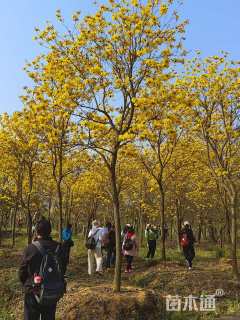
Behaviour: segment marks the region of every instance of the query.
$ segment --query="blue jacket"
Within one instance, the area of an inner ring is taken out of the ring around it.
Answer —
[[[63,241],[67,241],[71,239],[72,235],[72,230],[70,229],[65,228],[62,232],[62,239]]]

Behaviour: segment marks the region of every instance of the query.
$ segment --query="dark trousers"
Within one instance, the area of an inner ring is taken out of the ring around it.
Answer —
[[[55,320],[56,306],[56,304],[49,306],[45,307],[39,306],[34,297],[33,294],[27,293],[26,295],[25,293],[24,304],[24,320]]]
[[[132,268],[133,256],[126,255],[126,259],[127,265],[126,269],[129,270],[133,269]]]
[[[63,256],[62,258],[63,268],[63,272],[65,275],[67,268],[67,267],[69,263],[69,259],[70,255],[71,245],[69,241],[64,241],[62,245]]]
[[[183,253],[185,257],[186,261],[187,260],[189,267],[192,267],[192,262],[195,256],[195,251],[193,245],[189,245],[191,246],[187,246],[186,248],[183,248]]]
[[[110,246],[107,249],[106,267],[109,268],[112,266],[110,265],[114,265],[115,261],[115,248]]]
[[[153,259],[155,254],[156,248],[156,240],[149,240],[148,243],[148,249],[147,258],[151,257]]]

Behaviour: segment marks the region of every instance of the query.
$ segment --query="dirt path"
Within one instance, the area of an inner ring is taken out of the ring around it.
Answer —
[[[234,302],[239,292],[240,288],[238,284],[233,280],[231,272],[231,266],[227,260],[218,261],[214,260],[204,260],[196,261],[194,269],[189,272],[184,265],[176,261],[169,261],[164,263],[157,259],[151,263],[147,262],[143,259],[139,258],[134,260],[134,273],[125,275],[124,270],[125,261],[123,261],[122,286],[123,288],[122,294],[113,294],[112,289],[112,283],[114,275],[114,270],[105,271],[103,276],[94,275],[90,277],[87,273],[87,256],[82,256],[78,257],[75,255],[71,258],[71,262],[67,273],[68,279],[67,293],[58,305],[58,320],[63,319],[62,314],[72,306],[81,305],[81,309],[86,312],[90,309],[94,310],[95,305],[91,306],[91,298],[93,295],[98,303],[98,307],[104,307],[106,312],[113,305],[117,309],[128,304],[125,300],[124,295],[130,296],[135,299],[128,305],[133,306],[137,305],[136,300],[147,301],[151,306],[153,302],[152,297],[149,301],[146,292],[154,292],[155,297],[164,297],[169,294],[184,297],[192,294],[198,296],[202,294],[214,294],[217,289],[223,289],[225,296],[223,300],[216,302],[219,309],[219,315],[228,314],[228,308],[232,311],[239,313],[240,309],[231,310],[231,304],[228,307],[228,301]],[[0,319],[12,319],[19,320],[23,318],[22,311],[23,299],[16,272],[21,258],[21,250],[7,251],[0,256],[0,310],[4,306],[14,314],[15,318],[1,317],[0,311]],[[225,320],[240,320],[240,316],[223,317],[218,319]],[[7,300],[1,306],[1,296],[5,296]],[[99,308],[97,312],[103,312]],[[72,317],[73,320],[79,319]],[[112,320],[116,318],[108,318]]]
[[[240,320],[240,314],[238,315],[232,316],[228,316],[219,318],[219,320]]]

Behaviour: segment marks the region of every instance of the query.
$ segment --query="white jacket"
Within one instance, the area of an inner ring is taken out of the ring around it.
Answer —
[[[96,248],[101,248],[102,244],[101,242],[102,240],[102,229],[101,227],[95,228],[97,227],[92,227],[92,228],[89,232],[88,237],[92,236],[93,234],[94,236],[94,237],[96,244]]]

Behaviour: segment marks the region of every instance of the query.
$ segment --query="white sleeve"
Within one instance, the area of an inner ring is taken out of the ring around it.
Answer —
[[[90,230],[88,236],[89,238],[92,234],[92,230]]]

